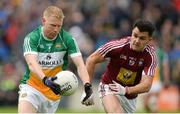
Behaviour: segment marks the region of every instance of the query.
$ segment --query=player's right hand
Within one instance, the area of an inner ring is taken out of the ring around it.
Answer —
[[[56,95],[60,93],[60,86],[57,84],[53,82],[53,81],[57,79],[56,75],[55,77],[46,77],[46,75],[43,79],[43,83],[47,86],[51,88],[51,89]]]
[[[81,98],[81,102],[82,104],[87,106],[95,104],[94,103],[93,96],[92,85],[90,83],[86,83],[84,86],[84,91]]]
[[[113,82],[112,80],[113,84],[109,84],[109,87],[114,94],[125,95],[127,93],[127,89],[118,83],[113,80]]]

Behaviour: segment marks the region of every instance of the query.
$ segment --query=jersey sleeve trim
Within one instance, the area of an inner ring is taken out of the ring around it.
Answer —
[[[31,51],[30,42],[30,37],[26,37],[24,41],[24,50],[27,51]]]
[[[34,51],[30,52],[24,52],[24,56],[30,54],[38,55],[38,53]]]
[[[107,53],[108,53],[113,50],[117,48],[120,48],[129,43],[128,41],[127,43],[127,39],[123,39],[119,40],[111,41],[100,47],[98,50],[103,57],[105,57]]]
[[[70,55],[70,57],[74,57],[82,55],[81,53],[74,53]]]
[[[78,46],[77,42],[74,37],[71,38],[73,39],[76,49],[77,52],[80,52],[79,46]]]
[[[152,61],[149,67],[147,72],[144,72],[141,74],[145,75],[154,76],[155,72],[155,69],[157,65],[157,60],[155,52],[156,51],[151,48],[152,47],[147,46],[147,48],[146,48],[151,57],[151,61]],[[144,70],[143,69],[143,71],[144,71]]]

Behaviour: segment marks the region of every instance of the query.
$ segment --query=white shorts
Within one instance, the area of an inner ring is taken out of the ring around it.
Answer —
[[[134,113],[136,110],[136,98],[132,99],[128,99],[124,96],[120,95],[115,95],[117,96],[124,111],[124,113]],[[100,83],[98,89],[99,97],[102,98],[107,95],[110,94],[112,94],[112,92],[109,88],[109,85],[108,84],[104,84]]]
[[[19,87],[20,91],[19,89],[19,101],[20,101],[24,100],[29,102],[34,106],[37,111],[38,114],[38,112],[41,113],[55,113],[58,107],[60,100],[54,101],[48,99],[41,93],[35,89],[31,86],[27,84],[21,84]]]

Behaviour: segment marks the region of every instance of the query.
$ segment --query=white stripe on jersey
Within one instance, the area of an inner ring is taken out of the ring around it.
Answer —
[[[30,44],[30,38],[28,37],[26,37],[24,41],[24,52],[30,52],[31,51]]]
[[[24,44],[23,47],[25,52],[27,49],[27,47],[26,49],[27,45],[26,41],[27,43],[27,38],[25,38],[24,40]]]
[[[121,42],[124,43],[126,43],[122,41],[127,41],[127,39],[123,39],[119,40],[116,40],[109,42],[99,48],[101,48],[103,49],[99,51],[105,51],[104,52],[109,49],[109,47],[110,49],[112,45],[113,47],[115,43],[121,44]],[[103,52],[102,52],[102,53],[103,53]]]
[[[104,53],[104,56],[109,52],[113,50],[114,49],[122,47],[127,44],[130,42],[128,42],[124,44],[123,43],[115,46],[111,47],[111,49],[110,49]]]
[[[33,51],[31,50],[30,41],[30,36],[28,39],[28,43],[29,51]]]
[[[103,58],[106,54],[114,49],[122,47],[127,44],[129,43],[128,39],[120,39],[122,40],[117,40],[109,42],[99,48],[98,51],[102,54]]]
[[[103,53],[101,54],[105,53],[108,49],[110,49],[116,45],[113,44],[117,43],[118,45],[122,44],[122,43],[116,40],[117,41],[113,41],[106,44],[102,47],[102,50],[99,50]]]
[[[77,52],[80,52],[80,50],[76,41],[73,36],[72,38],[76,47]]]
[[[155,51],[153,47],[149,45],[147,45],[145,49],[148,51],[151,56],[152,60],[152,62],[148,70],[148,71],[147,75],[152,76],[153,76],[155,72],[156,62],[156,56]]]

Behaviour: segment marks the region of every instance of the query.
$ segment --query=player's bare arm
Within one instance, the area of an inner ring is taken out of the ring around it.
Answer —
[[[138,84],[132,87],[128,87],[128,94],[138,94],[148,92],[150,89],[153,81],[153,77],[151,76],[143,75],[145,76],[142,76],[141,82]]]
[[[55,94],[59,94],[59,90],[60,88],[57,84],[53,83],[53,79],[54,80],[57,78],[55,77],[49,77],[45,76],[45,75],[42,70],[41,66],[37,63],[37,55],[32,54],[28,54],[24,56],[26,57],[25,58],[29,67],[29,68],[31,71],[32,72],[36,74],[43,82],[46,86],[50,87]]]
[[[106,60],[105,59],[98,51],[96,51],[93,53],[87,58],[86,63],[86,67],[90,77],[91,82],[93,78],[93,72],[94,74],[95,65],[98,63],[100,63]]]
[[[82,95],[81,98],[81,103],[84,105],[89,106],[94,104],[93,97],[92,84],[91,86],[90,81],[88,73],[83,60],[82,56],[75,56],[77,57],[73,57],[72,59],[77,68],[78,73],[80,77],[83,82],[84,86],[84,90]]]
[[[40,79],[42,79],[46,76],[45,75],[42,70],[42,69],[38,63],[37,62],[37,55],[33,54],[27,54],[26,56],[25,54],[25,59],[28,65],[30,70],[38,76],[39,76]]]
[[[72,59],[77,68],[78,73],[80,77],[83,82],[84,85],[85,83],[90,82],[90,81],[87,70],[86,69],[82,56],[75,56],[77,57],[72,57]]]
[[[129,86],[124,87],[120,84],[119,84],[116,82],[114,80],[112,84],[109,84],[110,89],[112,90],[114,94],[126,95],[124,94],[130,95],[144,93],[149,91],[151,87],[153,79],[153,77],[149,76],[143,76],[140,83],[134,86],[128,87]]]

